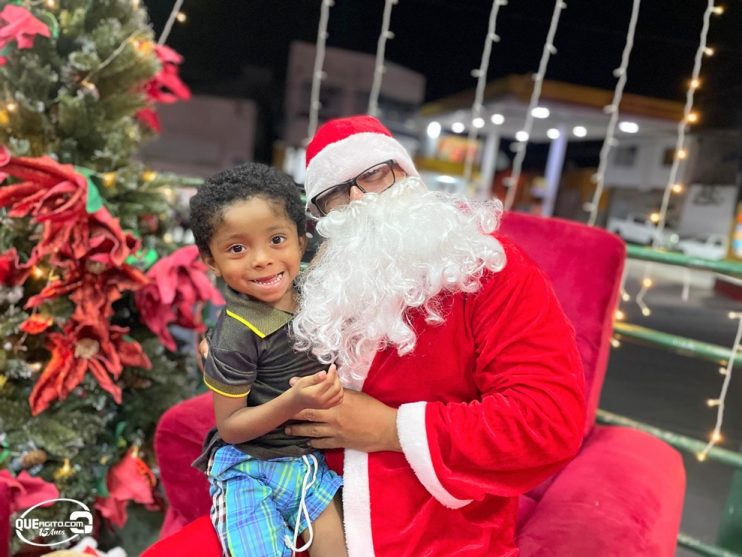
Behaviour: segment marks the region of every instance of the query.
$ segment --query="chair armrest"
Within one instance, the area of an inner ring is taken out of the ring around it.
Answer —
[[[559,475],[546,491],[528,520],[519,530],[517,540],[523,557],[537,556],[542,557],[588,557],[630,555],[634,557],[671,557],[675,555],[685,488],[685,471],[680,454],[664,442],[637,430],[620,427],[596,427],[577,456]]]

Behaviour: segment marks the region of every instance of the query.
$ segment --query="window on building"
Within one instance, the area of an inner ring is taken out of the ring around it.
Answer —
[[[613,161],[614,165],[620,167],[631,167],[635,166],[638,152],[638,147],[635,145],[628,145],[626,146],[619,146],[614,150]]]

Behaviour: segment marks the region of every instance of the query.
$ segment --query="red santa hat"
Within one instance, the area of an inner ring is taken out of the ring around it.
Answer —
[[[394,138],[389,130],[376,118],[365,115],[358,115],[328,121],[320,127],[307,147],[305,189],[308,203],[315,196],[332,186],[353,178],[371,166],[392,159],[410,176],[419,176],[410,156],[403,146]]]

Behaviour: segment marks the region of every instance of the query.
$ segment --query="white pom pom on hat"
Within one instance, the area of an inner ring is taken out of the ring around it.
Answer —
[[[307,147],[305,187],[308,206],[311,199],[328,188],[353,178],[371,166],[389,160],[394,160],[410,177],[419,175],[409,154],[378,119],[365,115],[357,115],[328,121],[319,128]]]

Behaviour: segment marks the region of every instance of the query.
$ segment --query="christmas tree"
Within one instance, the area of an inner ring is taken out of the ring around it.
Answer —
[[[170,333],[171,323],[202,332],[201,311],[206,300],[219,300],[193,247],[177,248],[171,233],[173,211],[167,197],[182,180],[151,171],[134,158],[140,145],[160,130],[154,104],[188,99],[190,93],[178,76],[179,54],[155,42],[146,14],[136,0],[44,0],[0,3],[0,481],[22,486],[27,496],[37,492],[39,501],[59,496],[82,501],[116,526],[126,522],[126,505],[132,500],[155,508],[158,504],[151,438],[158,418],[166,408],[195,392],[198,376],[192,350],[180,349]],[[43,510],[50,519],[66,520],[52,507]],[[10,504],[18,512],[30,504],[28,498]]]

